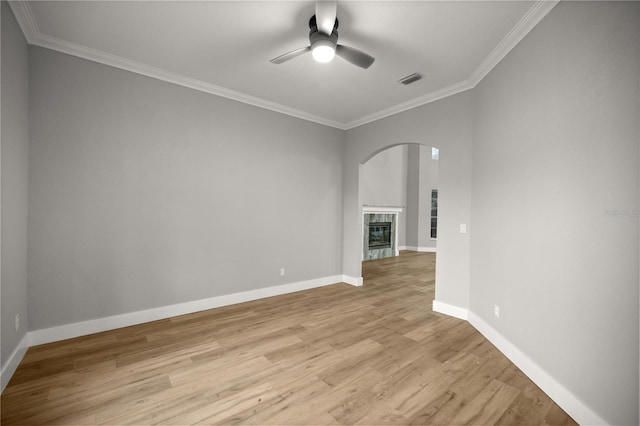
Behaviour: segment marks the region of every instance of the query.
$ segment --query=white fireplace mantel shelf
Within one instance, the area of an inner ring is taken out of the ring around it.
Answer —
[[[404,207],[400,206],[379,206],[363,205],[363,213],[399,213],[404,211]]]

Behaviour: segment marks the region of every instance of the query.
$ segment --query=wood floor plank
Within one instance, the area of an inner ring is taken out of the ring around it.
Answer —
[[[449,389],[457,381],[470,369],[477,365],[477,361],[476,357],[470,354],[461,353],[444,364],[436,365],[427,371],[424,367],[421,367],[415,376],[422,378],[411,386],[405,386],[405,396],[400,400],[398,400],[395,409],[406,417],[411,418],[425,406],[438,397],[444,390]]]
[[[494,380],[453,418],[452,424],[463,424],[467,425],[486,424],[495,424],[503,415],[521,391],[497,380]]]
[[[522,391],[499,419],[496,423],[506,425],[544,424],[547,413],[551,406],[551,402],[548,398],[544,398],[540,393],[528,391]]]
[[[488,386],[503,367],[505,358],[501,357],[491,357],[484,359],[476,357],[475,362],[469,362],[461,368],[446,368],[447,373],[451,370],[456,371],[453,381],[449,382],[447,386],[433,387],[434,392],[438,392],[437,397],[428,403],[412,416],[412,423],[419,424],[451,424],[458,413],[462,410]]]
[[[30,348],[1,397],[1,421],[2,425],[76,424],[90,425],[213,424],[282,425],[379,424],[383,425],[430,424],[543,424],[574,425],[574,421],[467,322],[433,312],[435,253],[402,252],[399,257],[363,262],[364,287],[340,284],[214,309]]]
[[[263,425],[271,424],[282,425],[289,425],[309,424],[321,419],[328,424],[336,421],[327,412],[326,407],[321,406],[315,401],[324,401],[320,396],[329,394],[331,387],[315,376],[308,375],[298,377],[293,381],[287,380],[285,376],[276,377],[272,384],[278,392],[277,397],[271,399],[259,410],[255,410],[253,407],[224,420],[225,424],[240,424]],[[306,410],[294,410],[290,408],[303,405]]]

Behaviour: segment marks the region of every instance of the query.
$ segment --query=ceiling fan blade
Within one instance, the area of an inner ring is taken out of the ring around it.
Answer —
[[[311,46],[305,46],[307,47],[300,48],[289,52],[279,56],[270,60],[271,63],[276,64],[280,64],[303,54],[311,50]]]
[[[375,60],[375,58],[357,49],[350,47],[342,45],[337,45],[336,50],[336,55],[349,62],[355,65],[365,69],[369,68]]]
[[[325,34],[330,36],[333,30],[336,18],[337,10],[337,6],[336,1],[332,1],[316,0],[316,20],[318,31]]]

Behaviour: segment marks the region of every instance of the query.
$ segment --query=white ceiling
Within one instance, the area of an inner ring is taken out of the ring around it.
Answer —
[[[377,59],[366,71],[337,58],[327,64],[315,63],[309,53],[279,65],[270,64],[269,59],[294,49],[308,45],[308,20],[314,13],[315,2],[311,1],[31,1],[10,3],[29,43],[57,50],[339,128],[346,129],[471,88],[475,85],[555,6],[556,2],[514,1],[338,1],[339,42],[365,51]],[[408,86],[400,85],[397,80],[415,72],[422,74],[423,80]]]

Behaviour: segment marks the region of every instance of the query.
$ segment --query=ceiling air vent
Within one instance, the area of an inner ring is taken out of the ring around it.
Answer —
[[[413,73],[413,74],[407,76],[400,79],[399,82],[400,83],[404,85],[408,85],[417,81],[421,79],[422,77],[421,75],[417,73]]]

